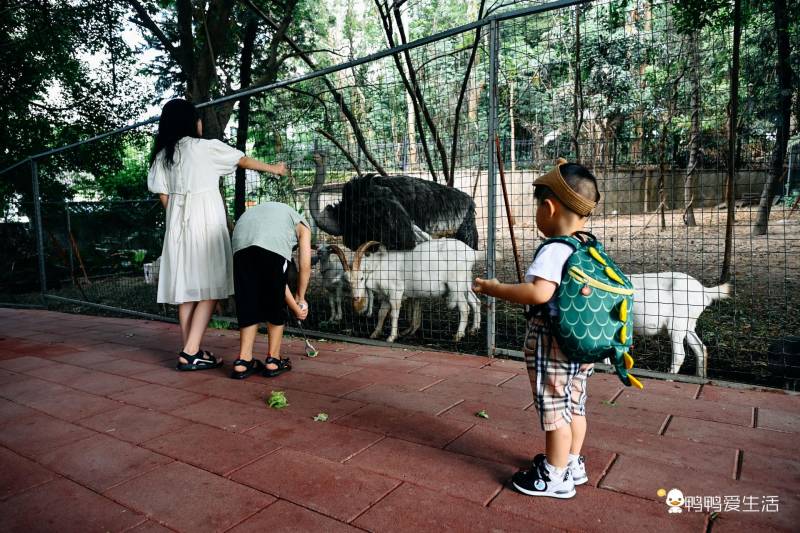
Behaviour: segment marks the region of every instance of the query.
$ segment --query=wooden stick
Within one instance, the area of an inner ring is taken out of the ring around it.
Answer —
[[[73,234],[70,230],[69,236],[73,249],[78,259],[81,270],[83,274],[84,279],[87,285],[92,285],[89,279],[83,262],[75,239]]]
[[[501,153],[499,137],[496,134],[495,141],[498,167],[500,175],[503,194],[505,204],[508,223],[511,240],[518,280],[519,284],[523,282],[523,278],[519,256],[514,231],[514,219],[511,211],[511,207],[509,202]],[[493,198],[488,201],[494,201]]]

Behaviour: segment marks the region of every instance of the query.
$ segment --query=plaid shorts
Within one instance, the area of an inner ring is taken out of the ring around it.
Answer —
[[[549,325],[540,318],[529,319],[525,344],[523,350],[531,386],[535,396],[535,406],[540,418],[543,431],[552,431],[571,423],[573,415],[585,416],[585,404],[587,396],[587,379],[593,372],[593,364],[583,364],[572,362],[561,351],[555,338],[551,335]]]

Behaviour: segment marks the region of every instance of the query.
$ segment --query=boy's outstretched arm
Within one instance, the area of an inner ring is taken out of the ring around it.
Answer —
[[[502,299],[514,303],[526,305],[538,305],[548,302],[554,294],[558,285],[554,282],[537,277],[531,282],[527,282],[515,284],[502,283],[495,279],[486,280],[480,278],[476,278],[473,283],[473,291],[477,293]]]

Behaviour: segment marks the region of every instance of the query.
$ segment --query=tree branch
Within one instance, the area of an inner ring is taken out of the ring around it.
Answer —
[[[321,79],[326,84],[334,99],[351,126],[359,146],[362,152],[379,174],[386,176],[386,171],[377,161],[368,149],[364,135],[354,115],[347,105],[343,97],[327,77],[323,76]],[[283,39],[299,56],[311,69],[317,69],[316,65],[308,55],[304,53],[297,43],[290,37],[284,34]],[[277,31],[279,27],[270,17],[254,4],[252,0],[243,0],[251,9],[271,27]]]
[[[318,127],[315,131],[316,131],[322,135],[337,147],[344,155],[348,160],[355,170],[358,176],[362,176],[362,173],[356,161],[353,157],[344,147],[333,135],[326,131]]]
[[[177,63],[183,68],[182,52],[179,48],[174,46],[168,38],[153,20],[143,5],[136,0],[128,0],[128,2],[137,14],[138,18],[129,19],[142,28],[149,30],[152,35],[157,38],[160,43],[173,59]]]

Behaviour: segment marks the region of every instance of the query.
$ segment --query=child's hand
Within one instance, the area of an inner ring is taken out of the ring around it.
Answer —
[[[287,166],[285,162],[279,162],[274,165],[275,167],[275,171],[274,173],[281,176],[287,176],[289,172]]]
[[[480,278],[476,278],[473,282],[472,289],[475,293],[491,295],[492,291],[495,287],[499,285],[499,281],[495,278],[487,280]]]
[[[308,315],[308,304],[303,300],[297,301],[296,309],[294,309],[294,313],[298,320],[305,320]]]

